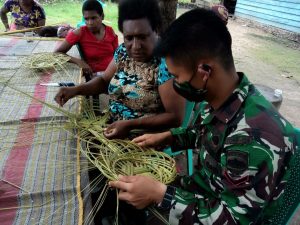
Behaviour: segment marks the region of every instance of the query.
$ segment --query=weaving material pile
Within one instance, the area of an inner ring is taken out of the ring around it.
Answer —
[[[58,88],[39,85],[43,83],[59,82],[61,81],[78,82],[79,73],[78,67],[69,63],[62,64],[68,75],[60,69],[39,70],[27,69],[21,63],[21,57],[30,57],[34,52],[53,51],[57,43],[49,42],[28,42],[19,39],[1,38],[1,53],[0,88],[0,166],[0,225],[49,224],[57,224],[64,225],[75,224],[80,225],[84,224],[86,212],[90,212],[91,207],[83,202],[89,194],[84,188],[89,185],[87,159],[81,156],[76,139],[72,133],[62,129],[67,118],[60,113],[33,99],[25,96],[21,91],[45,102],[56,104],[53,100]],[[76,114],[77,105],[71,100],[70,103],[63,108]],[[19,92],[9,87],[15,87]]]
[[[39,69],[39,70],[52,68],[59,67],[57,68],[62,68],[62,65],[69,61],[71,57],[64,54],[58,53],[37,53],[29,56],[27,56],[22,59],[22,63],[23,67],[31,69]]]
[[[175,161],[168,155],[150,148],[141,148],[129,140],[109,140],[103,136],[103,131],[105,128],[108,117],[108,114],[105,114],[100,117],[96,116],[94,112],[95,110],[85,97],[80,97],[81,109],[79,113],[73,113],[62,108],[53,103],[46,102],[7,83],[6,84],[7,86],[15,91],[36,101],[56,112],[66,119],[64,123],[60,124],[56,124],[56,129],[63,129],[69,131],[70,134],[79,139],[81,143],[80,148],[81,153],[88,159],[91,165],[88,169],[93,169],[97,168],[101,174],[98,179],[98,181],[93,181],[90,183],[103,183],[103,188],[99,198],[99,203],[95,209],[99,211],[108,191],[108,181],[114,180],[118,179],[118,175],[143,175],[150,176],[159,181],[165,184],[172,182],[176,176],[176,172]],[[158,217],[161,216],[152,208],[149,209]],[[56,121],[49,121],[49,126]],[[94,184],[91,184],[91,188],[93,188]],[[116,211],[118,211],[118,202],[117,207]],[[103,180],[104,176],[107,180]]]
[[[116,180],[119,175],[138,175],[138,174],[150,176],[159,181],[166,184],[170,183],[175,179],[176,175],[175,161],[168,155],[151,148],[142,148],[135,144],[129,140],[122,140],[118,139],[110,140],[104,137],[103,132],[107,122],[108,117],[108,113],[98,117],[95,114],[93,108],[88,108],[90,107],[85,98],[81,98],[81,104],[84,111],[80,116],[69,116],[70,119],[65,126],[65,129],[71,130],[76,129],[78,132],[78,136],[84,145],[81,151],[98,170],[109,180]]]

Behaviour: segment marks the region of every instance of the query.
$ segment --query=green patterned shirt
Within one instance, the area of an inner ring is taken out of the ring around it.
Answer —
[[[210,108],[207,103],[201,103],[203,109],[198,123],[193,127],[186,129],[179,128],[171,130],[174,138],[173,149],[179,150],[191,148],[198,150],[198,163],[192,176],[182,178],[181,187],[176,189],[176,193],[173,199],[169,219],[171,224],[187,225],[194,224],[261,224],[268,221],[282,200],[285,183],[289,176],[289,162],[293,157],[295,149],[295,135],[293,126],[282,117],[276,109],[257,91],[244,74],[239,73],[240,81],[239,85],[223,105],[217,111]]]

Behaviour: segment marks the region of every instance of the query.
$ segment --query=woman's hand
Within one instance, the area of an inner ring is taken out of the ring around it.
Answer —
[[[93,76],[93,72],[91,68],[87,63],[82,60],[79,59],[76,63],[81,69],[82,67],[83,75],[83,76],[87,76],[91,79]]]
[[[118,198],[125,201],[139,209],[142,209],[154,203],[158,203],[162,202],[164,196],[167,188],[165,184],[159,182],[148,176],[137,175],[135,176],[119,176],[119,180],[109,182],[109,186],[119,189],[119,193]]]
[[[165,145],[169,144],[172,140],[172,135],[170,131],[165,131],[167,132],[152,134],[145,134],[141,136],[134,138],[132,141],[138,145],[142,147],[152,147]]]
[[[81,68],[82,68],[83,74],[83,76],[90,78],[87,80],[90,80],[93,76],[93,72],[90,66],[84,61],[80,59],[73,57],[71,58],[71,62],[72,62],[76,64]],[[58,49],[55,51],[64,52],[62,51],[64,50]],[[69,48],[68,44],[65,45]],[[61,48],[63,48],[62,46]]]
[[[130,121],[126,120],[119,120],[121,121],[117,121],[111,124],[104,130],[104,134],[106,138],[110,139],[117,138],[122,138],[127,137],[131,129],[131,126]]]
[[[54,99],[61,107],[70,99],[76,96],[77,94],[77,87],[64,87],[60,88]]]

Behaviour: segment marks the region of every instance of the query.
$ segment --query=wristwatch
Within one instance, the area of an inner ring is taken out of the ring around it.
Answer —
[[[176,192],[176,188],[172,186],[169,186],[168,184],[163,200],[158,205],[157,203],[157,207],[161,209],[169,209],[171,208],[171,204],[174,196]]]

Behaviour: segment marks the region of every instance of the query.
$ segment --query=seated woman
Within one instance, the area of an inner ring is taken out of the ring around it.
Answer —
[[[179,126],[183,117],[184,111],[184,100],[180,96],[176,94],[172,86],[173,78],[166,68],[165,59],[153,57],[153,50],[158,40],[158,36],[157,32],[161,22],[158,6],[156,0],[125,0],[120,3],[119,8],[119,16],[118,20],[119,30],[123,33],[124,39],[124,44],[120,45],[116,51],[113,59],[102,76],[75,87],[61,88],[55,98],[56,102],[62,106],[70,99],[78,95],[95,95],[103,93],[108,93],[110,98],[109,106],[112,124],[109,125],[105,133],[108,138],[121,138],[127,136],[132,129],[143,129],[160,130]]]
[[[46,19],[44,10],[41,5],[36,2],[33,0],[7,0],[4,4],[4,5],[1,9],[1,19],[6,31],[13,30],[19,30],[27,28],[39,27],[45,25]],[[14,20],[11,25],[10,27],[9,25],[7,15],[8,12],[10,12]]]
[[[82,19],[79,23],[77,23],[76,27],[77,25],[77,28],[85,25],[85,23],[86,25],[85,20],[83,16]],[[105,3],[100,0],[95,0],[98,1],[101,5],[103,7],[107,6],[105,4]],[[83,1],[83,5],[84,3],[84,2],[87,0]]]
[[[184,112],[184,99],[177,94],[173,88],[173,77],[168,71],[166,67],[165,60],[154,56],[153,51],[158,39],[158,31],[161,23],[161,19],[158,5],[156,0],[122,0],[119,4],[118,26],[124,37],[124,44],[120,45],[116,51],[113,59],[104,73],[104,75],[96,78],[86,83],[73,87],[61,88],[54,99],[62,107],[69,99],[79,95],[96,95],[102,93],[108,93],[110,98],[109,109],[111,116],[111,123],[103,134],[108,138],[121,138],[128,137],[130,133],[133,129],[161,130],[180,126]],[[132,224],[137,225],[144,224],[145,218],[144,212],[135,210],[123,203],[119,207],[119,218],[127,218],[127,221],[120,221],[124,224]],[[101,224],[102,217],[113,216],[116,209],[115,191],[109,192],[107,199],[94,220],[95,224]],[[92,195],[92,199],[95,203],[98,198],[97,194]],[[91,180],[99,174],[93,174]]]
[[[106,69],[113,57],[114,52],[118,46],[118,38],[111,27],[107,26],[102,23],[104,16],[103,9],[101,5],[98,1],[92,0],[88,0],[83,3],[82,9],[82,13],[86,21],[86,25],[79,28],[73,31],[69,31],[65,39],[62,43],[55,51],[65,53],[69,51],[74,44],[79,44],[81,50],[83,54],[84,58],[83,60],[77,58],[71,57],[70,62],[76,63],[80,67],[82,68],[85,75],[91,76],[94,74],[103,72]]]

